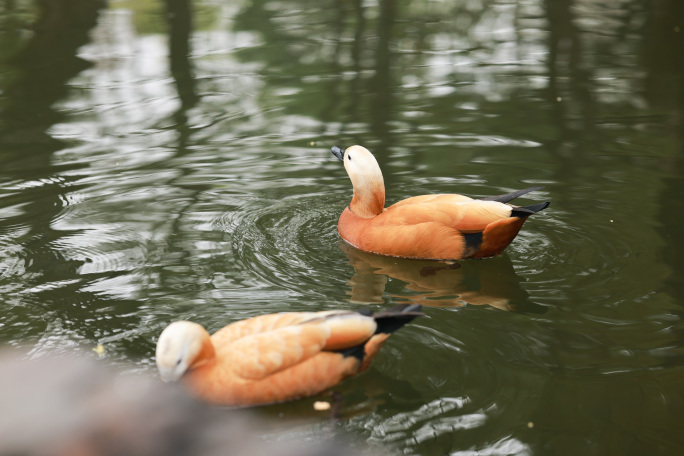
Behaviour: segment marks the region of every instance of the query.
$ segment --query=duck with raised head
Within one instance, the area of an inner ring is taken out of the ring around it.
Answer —
[[[332,147],[332,153],[343,163],[353,185],[353,198],[339,218],[338,229],[341,238],[358,249],[384,255],[407,258],[442,260],[457,260],[469,258],[484,258],[500,254],[515,238],[527,217],[548,207],[550,201],[528,206],[514,206],[505,203],[542,187],[533,187],[497,196],[476,200],[459,194],[439,194],[416,196],[403,200],[385,208],[385,191],[382,173],[374,156],[365,147],[354,145],[344,150],[337,146]]]
[[[262,315],[230,324],[211,335],[199,324],[187,321],[172,322],[160,335],[156,349],[156,362],[163,381],[176,381],[182,379],[194,395],[209,403],[232,406],[250,406],[281,402],[314,395],[334,386],[344,379],[367,369],[387,338],[395,331],[422,314],[420,305],[399,305],[379,312],[338,310],[317,312],[291,312]]]

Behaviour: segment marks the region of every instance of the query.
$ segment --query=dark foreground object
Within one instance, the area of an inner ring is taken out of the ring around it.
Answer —
[[[303,442],[279,423],[281,428],[274,432],[272,421],[267,424],[244,411],[235,411],[210,407],[196,401],[172,385],[163,384],[157,379],[129,374],[123,375],[96,362],[79,359],[42,359],[34,361],[16,361],[16,354],[5,352],[0,358],[0,454],[28,456],[117,456],[122,455],[171,456],[178,455],[225,456],[350,456],[359,452],[330,440],[317,443]]]

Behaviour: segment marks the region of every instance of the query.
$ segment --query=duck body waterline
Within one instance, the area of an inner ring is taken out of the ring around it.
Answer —
[[[513,206],[506,203],[517,197],[540,188],[534,187],[484,199],[476,200],[463,195],[451,194],[424,195],[405,199],[384,209],[385,195],[383,178],[377,161],[368,150],[360,146],[352,146],[343,151],[335,145],[332,149],[334,155],[343,162],[353,184],[354,194],[351,202],[341,215],[338,224],[338,231],[343,240],[361,250],[395,257],[443,260],[458,260],[468,258],[483,258],[500,254],[515,238],[528,216],[546,208],[551,202],[546,202],[524,207]]]
[[[346,311],[294,312],[263,315],[228,325],[210,336],[202,326],[188,321],[174,322],[163,331],[157,344],[156,360],[162,379],[168,381],[183,380],[193,394],[200,399],[213,404],[233,406],[250,406],[281,402],[317,394],[366,369],[391,333],[421,314],[419,305],[402,305],[375,313]]]

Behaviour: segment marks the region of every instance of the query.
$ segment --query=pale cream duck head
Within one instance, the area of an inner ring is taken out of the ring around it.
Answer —
[[[360,145],[353,145],[344,150],[335,145],[331,149],[333,154],[343,163],[352,183],[354,195],[350,204],[350,210],[360,217],[365,218],[371,218],[383,212],[385,201],[385,190],[383,176],[377,161],[370,151]]]
[[[198,366],[214,357],[214,348],[208,333],[201,325],[188,321],[176,321],[167,326],[161,334],[158,340],[156,350],[156,363],[162,380],[166,382],[177,381],[190,369]]]

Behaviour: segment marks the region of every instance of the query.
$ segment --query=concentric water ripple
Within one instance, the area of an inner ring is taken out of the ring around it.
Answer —
[[[35,356],[76,352],[98,358],[92,349],[102,344],[105,360],[154,375],[154,342],[169,321],[190,318],[212,331],[238,319],[271,312],[422,303],[425,315],[390,337],[369,370],[340,384],[339,416],[313,410],[314,401],[332,399],[328,395],[265,408],[281,426],[299,439],[341,428],[391,453],[408,455],[681,454],[682,305],[680,197],[682,188],[681,101],[676,89],[678,47],[674,2],[627,3],[585,2],[568,12],[568,2],[334,2],[330,5],[266,2],[192,2],[192,19],[184,27],[170,11],[123,2],[84,2],[75,16],[64,1],[27,9],[24,1],[3,9],[6,55],[1,66],[0,241],[0,339]],[[389,203],[421,193],[460,193],[478,197],[544,184],[545,188],[519,199],[521,204],[550,200],[552,206],[531,218],[501,257],[453,264],[405,261],[363,254],[340,242],[336,224],[353,191],[342,166],[329,154],[330,145],[365,144],[382,163]],[[306,416],[312,431],[304,431],[298,416]]]
[[[235,260],[257,277],[263,286],[271,286],[282,290],[283,295],[305,296],[325,303],[342,292],[341,285],[330,276],[330,272],[343,265],[337,247],[337,219],[339,215],[335,207],[338,203],[325,194],[308,194],[277,200],[251,200],[238,211],[227,213],[217,221],[219,228],[229,233]],[[313,307],[321,303],[312,302]]]

